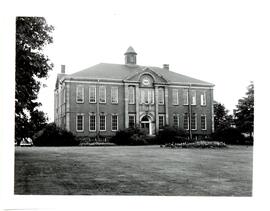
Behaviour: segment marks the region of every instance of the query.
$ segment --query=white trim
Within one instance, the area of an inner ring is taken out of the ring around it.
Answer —
[[[173,126],[175,126],[174,121],[174,117],[178,118],[177,119],[177,128],[181,127],[180,126],[179,115],[177,114],[173,114]]]
[[[179,89],[172,89],[172,105],[179,105]],[[174,95],[175,93],[174,93],[176,90],[176,99],[175,98]],[[176,101],[176,104],[175,101],[173,100],[177,100]]]
[[[197,130],[197,114],[195,112],[195,128],[193,130],[192,128],[190,129],[194,131]],[[194,113],[192,113],[191,118],[191,120],[192,121],[192,117]],[[191,127],[192,126],[192,122],[191,123]]]
[[[118,131],[118,115],[116,114],[112,114],[111,117],[111,130],[114,131]],[[116,128],[117,126],[116,130],[113,130],[113,116],[116,116],[116,121],[117,119],[116,124],[117,122]]]
[[[99,117],[99,131],[106,131],[106,115],[104,114],[100,114]],[[105,129],[103,130],[101,130],[101,116],[104,116],[105,118],[105,124],[104,122],[105,126]]]
[[[128,86],[128,104],[135,104],[135,86]],[[133,95],[132,100],[130,103],[130,90],[132,90],[132,97]]]
[[[206,92],[204,91],[201,95],[201,100],[200,98],[201,102],[201,106],[206,106],[207,105],[206,102]]]
[[[99,103],[104,104],[106,103],[106,90],[106,86],[102,85],[100,86],[99,87]],[[103,103],[101,100],[101,88],[104,88],[104,100],[105,100]]]
[[[91,132],[95,132],[96,130],[96,114],[89,114],[89,131]],[[94,116],[95,117],[95,121],[94,126],[95,124],[95,130],[92,130],[90,129],[91,125],[91,120],[90,122],[91,116]]]
[[[190,90],[191,98],[190,96],[191,102],[190,101],[191,105],[197,105],[197,97],[196,99],[197,95],[196,97],[196,91],[194,90]],[[194,98],[195,96],[195,102],[193,102],[193,97],[192,93],[195,93]]]
[[[76,132],[84,132],[84,114],[77,114],[76,117]],[[78,130],[78,116],[82,116],[82,130]]]
[[[188,89],[184,88],[186,89],[183,89],[183,96],[184,100],[183,101],[183,105],[189,105],[189,94]],[[185,95],[186,93],[186,97]],[[186,104],[185,102],[186,100]]]
[[[84,86],[80,85],[77,85],[76,88],[76,103],[84,103]],[[78,93],[80,87],[82,90],[82,101],[78,101]]]
[[[116,84],[123,85],[123,79],[114,79],[102,78],[90,79],[83,77],[79,78],[78,76],[76,79],[68,78],[64,78],[63,81],[65,80],[65,82],[74,83],[92,83],[97,84],[98,82],[106,84]]]
[[[159,114],[158,117],[158,121],[159,129],[162,129],[165,125],[165,114]],[[163,119],[163,124],[161,128],[160,126],[160,117],[164,118]]]
[[[89,103],[96,103],[96,86],[89,86],[89,99]],[[95,101],[93,102],[90,101],[91,97],[90,96],[91,91],[90,90],[92,88],[94,88],[94,97]]]
[[[201,130],[206,131],[207,129],[207,118],[206,114],[202,114],[201,117],[201,119],[203,115],[205,118],[205,128],[203,130],[202,125],[201,123]],[[201,122],[202,122],[202,121],[201,120]]]
[[[136,114],[128,114],[128,126],[130,129],[130,123],[129,125],[130,121],[130,118],[131,116],[134,117],[134,122],[133,123],[135,128],[136,126]]]
[[[114,104],[118,104],[118,87],[111,87],[111,103]],[[116,102],[113,102],[113,90],[116,90]]]

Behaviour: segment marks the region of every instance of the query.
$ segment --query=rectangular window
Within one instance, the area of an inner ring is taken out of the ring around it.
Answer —
[[[189,130],[189,118],[188,113],[185,113],[184,116],[184,125],[183,126],[185,130]]]
[[[183,103],[184,105],[188,105],[189,101],[188,97],[189,99],[188,94],[188,89],[184,89],[183,92]]]
[[[164,89],[163,88],[159,88],[158,91],[158,104],[163,105],[164,105]]]
[[[135,126],[135,115],[129,115],[129,128],[134,128]]]
[[[89,115],[89,131],[96,131],[96,116],[94,114],[90,114],[92,115]]]
[[[128,89],[128,94],[129,104],[134,104],[135,102],[135,87],[131,86],[129,86]]]
[[[205,91],[202,95],[201,93],[201,106],[205,106],[206,104],[206,94]]]
[[[206,115],[201,115],[201,130],[207,130],[206,121]]]
[[[178,105],[179,104],[178,95],[178,89],[173,89],[172,92],[172,96],[173,100],[172,98],[172,104],[174,105]]]
[[[196,90],[192,90],[190,91],[191,97],[191,105],[196,105]]]
[[[79,103],[83,103],[84,101],[84,87],[82,86],[77,86],[76,89],[76,102]]]
[[[141,103],[146,104],[154,104],[154,90],[152,89],[141,89],[140,93],[141,97]]]
[[[164,127],[165,123],[164,118],[165,120],[165,116],[163,115],[159,115],[159,129],[162,129]]]
[[[179,126],[179,117],[176,113],[174,116],[173,114],[173,126],[178,128]]]
[[[100,116],[100,131],[106,131],[106,116],[102,114]]]
[[[76,131],[79,132],[83,132],[84,130],[84,116],[82,115],[77,115],[76,120]]]
[[[198,114],[192,113],[191,118],[191,129],[193,130],[197,130],[197,115]]]
[[[100,86],[99,89],[99,102],[102,103],[106,103],[106,87],[104,86]]]
[[[89,102],[92,103],[96,103],[96,87],[94,86],[90,86],[89,89]]]
[[[112,115],[111,123],[112,127],[112,131],[117,131],[118,129],[118,116],[116,115]]]
[[[111,90],[111,103],[115,103],[114,104],[118,103],[118,87],[112,87]]]

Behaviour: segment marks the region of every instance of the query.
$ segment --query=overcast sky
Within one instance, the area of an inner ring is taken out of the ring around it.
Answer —
[[[61,64],[65,64],[67,75],[102,62],[124,64],[124,52],[131,45],[137,53],[137,64],[142,65],[157,66],[161,67],[165,63],[170,65],[170,70],[215,84],[214,93],[214,99],[222,103],[232,112],[239,99],[245,96],[246,88],[253,79],[259,70],[261,61],[267,58],[259,54],[261,46],[259,38],[265,34],[265,27],[261,21],[265,18],[260,4],[250,1],[229,1],[89,1],[83,1],[79,4],[66,3],[53,8],[52,13],[47,12],[43,13],[48,23],[54,26],[55,30],[52,35],[54,39],[54,43],[50,45],[44,50],[54,64],[54,69],[50,72],[48,80],[46,81],[47,87],[41,90],[39,98],[43,104],[42,109],[49,115],[50,121],[53,121],[53,91],[57,75],[60,71]]]

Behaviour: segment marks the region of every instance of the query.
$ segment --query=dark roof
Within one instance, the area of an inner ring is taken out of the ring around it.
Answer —
[[[96,65],[78,72],[68,75],[68,77],[75,78],[79,78],[102,79],[106,79],[123,80],[128,78],[131,77],[137,73],[143,72],[145,68],[149,68],[153,71],[159,75],[163,76],[163,77],[168,83],[195,84],[199,84],[204,85],[213,86],[213,84],[200,80],[190,77],[165,69],[157,67],[143,66],[136,65],[114,64],[105,63],[101,63]]]
[[[137,54],[133,48],[133,47],[130,46],[127,50],[125,54],[125,55],[130,53],[135,54]]]

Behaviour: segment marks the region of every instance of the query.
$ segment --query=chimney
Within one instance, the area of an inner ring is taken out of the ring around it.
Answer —
[[[169,64],[163,64],[163,69],[169,70]]]
[[[61,65],[61,74],[65,74],[65,65]]]

